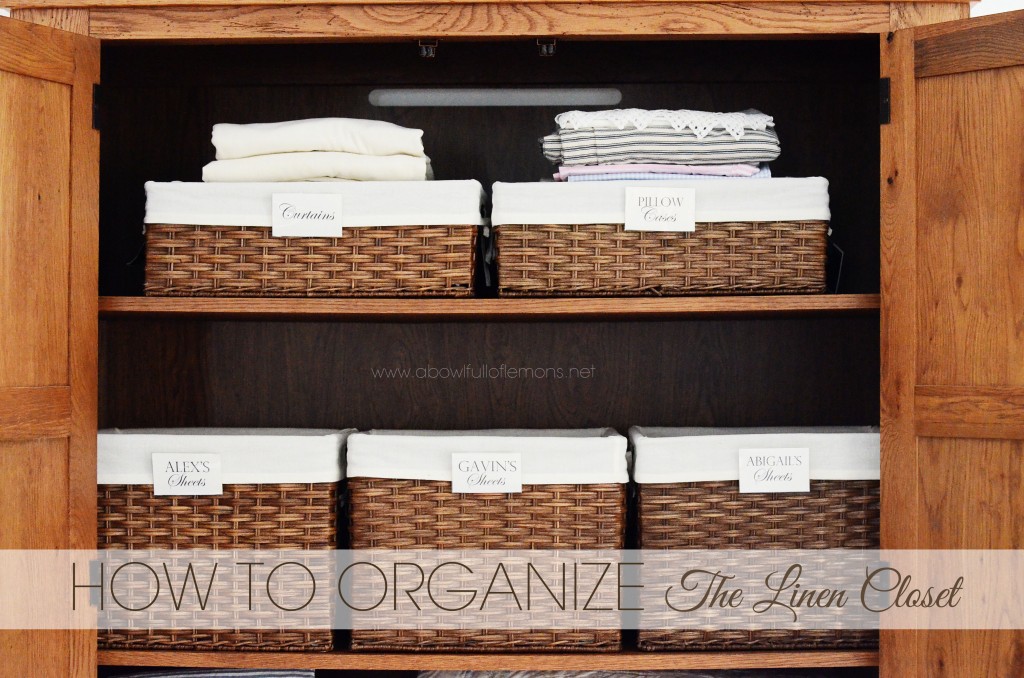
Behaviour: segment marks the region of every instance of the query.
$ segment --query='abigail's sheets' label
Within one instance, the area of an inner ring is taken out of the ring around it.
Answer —
[[[749,448],[739,450],[739,491],[745,493],[810,492],[809,464],[809,448]]]

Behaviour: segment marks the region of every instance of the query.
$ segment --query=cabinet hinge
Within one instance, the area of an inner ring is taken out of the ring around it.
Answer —
[[[101,108],[100,105],[101,100],[100,93],[100,84],[93,84],[92,101],[92,125],[93,129],[99,131],[100,127]]]
[[[880,124],[885,125],[889,124],[891,119],[891,82],[889,78],[881,78],[879,82],[880,88],[879,92],[880,112]]]

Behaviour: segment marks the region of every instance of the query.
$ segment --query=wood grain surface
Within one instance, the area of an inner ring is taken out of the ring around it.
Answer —
[[[89,9],[53,8],[33,8],[31,9],[13,9],[11,13],[12,18],[22,21],[51,27],[78,34],[89,35]]]
[[[998,16],[999,20],[971,22],[969,27],[959,31],[953,31],[942,25],[923,31],[915,43],[915,70],[917,77],[923,77],[1024,65],[1024,10]]]
[[[537,670],[578,670],[582,662],[591,670],[665,670],[747,668],[769,669],[774,668],[865,667],[877,666],[877,653],[868,651],[716,652],[665,653],[659,652],[630,652],[591,654],[526,653],[510,654],[379,653],[373,652],[294,653],[250,652],[171,652],[106,650],[99,653],[100,665],[116,665],[239,668],[304,668],[384,671],[389,670]]]
[[[905,520],[917,507],[918,460],[916,453],[914,394],[916,356],[915,269],[916,262],[915,95],[912,36],[909,31],[898,31],[892,36],[881,36],[881,75],[890,78],[892,103],[891,123],[881,127],[881,350],[881,497],[881,544],[883,548],[913,548],[917,545],[916,522]],[[915,631],[882,630],[880,637],[880,664],[886,676],[911,676],[920,659]]]
[[[889,5],[882,3],[685,3],[617,2],[552,4],[539,2],[530,4],[304,5],[272,6],[146,8],[98,8],[90,11],[90,34],[106,40],[169,40],[192,41],[254,40],[267,41],[330,40],[377,40],[401,38],[482,38],[602,36],[656,38],[678,35],[778,34],[783,35],[833,33],[876,33],[888,30],[890,23]]]
[[[6,4],[15,8],[40,8],[45,11],[58,11],[53,8],[75,7],[80,8],[100,8],[104,7],[125,8],[140,8],[183,5],[182,0],[6,0]],[[285,7],[292,6],[365,4],[365,0],[190,0],[186,5],[196,7],[213,6],[217,7],[273,5]],[[504,0],[434,0],[434,4],[480,4],[499,3],[514,4]],[[950,0],[946,2],[935,2],[935,0],[905,0],[902,4],[919,4],[923,5],[956,4],[960,0]],[[651,2],[667,2],[686,4],[714,2],[727,2],[731,0],[647,0]],[[530,4],[541,2],[552,4],[578,2],[578,0],[516,0],[515,4]],[[423,0],[375,0],[374,4],[386,5],[393,4],[421,4]],[[888,4],[890,0],[833,0],[838,3],[849,2]],[[621,2],[621,0],[588,0],[592,2]],[[793,0],[763,0],[767,2],[790,2]]]
[[[47,387],[26,387],[0,388],[0,436],[6,440],[31,439],[54,437],[67,437],[70,433],[71,407],[71,391],[69,386],[51,386]]]
[[[70,170],[71,87],[9,70],[0,62],[0,171],[0,222],[4,228],[0,244],[0,317],[5,320],[0,325],[0,387],[61,385],[68,383],[68,274],[70,250],[70,204],[68,192]],[[38,125],[39,117],[49,120],[52,124]]]
[[[151,297],[101,297],[99,309],[101,317],[177,317],[295,319],[401,320],[582,319],[817,315],[870,313],[879,309],[879,296],[870,294],[844,295],[800,295],[624,298],[452,299],[258,299]]]
[[[1024,386],[1024,217],[1021,180],[1024,175],[1024,144],[1019,143],[1024,124],[1024,65],[936,77],[919,77],[917,99],[917,139],[938,140],[918,143],[917,246],[918,287],[917,306],[919,332],[918,385]],[[1016,39],[1024,46],[1024,31]]]
[[[890,5],[891,31],[919,26],[968,18],[970,11],[970,3],[914,2],[894,2]]]
[[[915,406],[918,436],[938,437],[1016,439],[1024,439],[1024,387],[917,386]]]

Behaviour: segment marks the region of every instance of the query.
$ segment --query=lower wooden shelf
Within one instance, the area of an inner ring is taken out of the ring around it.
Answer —
[[[97,663],[102,666],[299,669],[380,670],[579,670],[584,666],[589,670],[663,670],[878,667],[878,653],[874,651],[795,651],[679,652],[553,653],[518,654],[514,653],[473,654],[469,653],[362,653],[342,651],[326,653],[260,652],[100,650]]]
[[[772,316],[824,314],[852,314],[877,312],[880,306],[879,294],[819,294],[815,295],[798,295],[675,297],[441,299],[355,298],[220,298],[186,297],[101,297],[99,303],[100,316],[105,318],[174,316],[179,317],[291,319],[410,320],[486,320],[654,318],[736,316]]]

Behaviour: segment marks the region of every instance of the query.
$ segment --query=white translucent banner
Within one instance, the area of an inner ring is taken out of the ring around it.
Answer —
[[[867,551],[845,550],[718,551],[478,551],[10,551],[0,551],[0,628],[203,629],[668,629],[1022,629],[1024,622],[1024,551]]]

